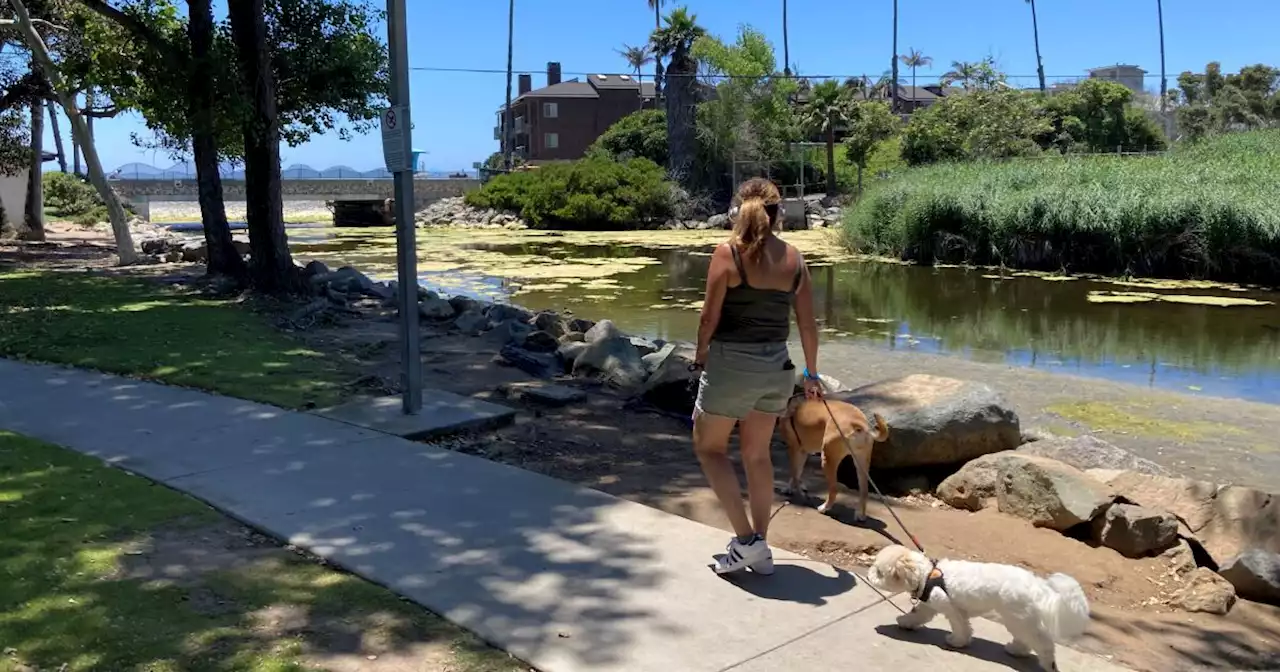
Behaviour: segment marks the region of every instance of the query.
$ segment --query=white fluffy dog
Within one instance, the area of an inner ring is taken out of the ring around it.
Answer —
[[[940,613],[948,619],[952,631],[945,641],[956,649],[967,646],[973,637],[970,619],[995,612],[1014,638],[1005,648],[1012,655],[1021,657],[1035,654],[1044,670],[1056,671],[1055,642],[1064,642],[1082,635],[1090,618],[1088,601],[1078,582],[1065,574],[1056,573],[1044,579],[1023,568],[1000,564],[942,560],[935,565],[925,554],[892,544],[878,552],[866,578],[872,586],[890,594],[909,593],[919,602],[911,611],[897,618],[898,625],[906,629],[918,629]]]

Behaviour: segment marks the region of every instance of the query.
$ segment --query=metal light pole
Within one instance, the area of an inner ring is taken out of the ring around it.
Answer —
[[[387,0],[388,43],[391,69],[390,108],[383,116],[383,148],[388,170],[394,172],[394,196],[397,237],[398,300],[400,319],[401,358],[404,367],[403,412],[408,415],[418,414],[422,406],[422,378],[420,346],[416,242],[414,215],[414,174],[410,109],[410,97],[406,18],[406,0]]]

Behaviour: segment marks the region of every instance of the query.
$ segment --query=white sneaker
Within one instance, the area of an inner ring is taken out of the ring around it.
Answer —
[[[770,575],[774,573],[774,564],[771,550],[765,541],[757,535],[748,543],[744,543],[734,537],[726,548],[726,554],[718,557],[715,572],[719,574],[724,574],[749,569],[755,573],[763,575]]]

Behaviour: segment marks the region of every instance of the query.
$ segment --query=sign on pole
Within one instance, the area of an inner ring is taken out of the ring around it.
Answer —
[[[410,171],[414,170],[411,146],[410,117],[408,105],[395,105],[384,110],[381,116],[381,130],[384,159],[387,170],[391,172]]]

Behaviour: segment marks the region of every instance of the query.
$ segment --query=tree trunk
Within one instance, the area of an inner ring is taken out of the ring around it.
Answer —
[[[43,41],[32,24],[29,14],[22,0],[9,0],[24,38],[34,57],[49,80],[54,91],[59,97],[71,124],[73,132],[83,146],[90,179],[107,208],[117,247],[117,253],[121,264],[130,264],[138,261],[138,255],[133,245],[132,237],[121,202],[106,179],[95,148],[90,139],[87,125],[77,109],[74,93],[64,88],[60,74],[51,58]]]
[[[45,241],[45,235],[43,209],[44,204],[42,178],[43,168],[43,143],[45,106],[40,100],[33,100],[30,105],[30,167],[24,216],[24,226],[18,234],[21,239],[31,241]]]
[[[837,183],[835,169],[835,159],[834,155],[835,143],[835,120],[832,118],[828,120],[826,137],[827,151],[827,185],[826,190],[827,196],[834,196],[837,192]]]
[[[898,78],[899,77],[898,62],[898,0],[893,0],[893,56],[891,62],[891,107],[894,112],[899,112]]]
[[[671,177],[687,188],[695,187],[693,171],[696,149],[696,133],[694,113],[694,65],[687,52],[687,48],[683,45],[673,52],[667,72],[668,78],[666,90],[667,129],[669,150],[669,170]]]
[[[301,276],[291,257],[283,220],[280,156],[280,133],[273,77],[266,36],[264,0],[229,0],[228,5],[232,36],[236,48],[244,86],[252,107],[244,128],[245,152],[246,215],[250,238],[250,278],[257,291],[274,294],[293,293],[302,289]]]
[[[655,54],[655,109],[662,98],[664,83],[664,68],[661,54]],[[661,0],[655,0],[653,7],[655,19],[655,29],[661,29]]]
[[[60,130],[60,125],[57,116],[57,107],[55,101],[51,99],[45,102],[49,117],[52,132],[54,137],[58,163],[61,173],[67,173],[67,161],[62,136]]]
[[[861,200],[863,192],[863,165],[859,164],[857,166],[857,200]]]
[[[1037,70],[1039,82],[1039,86],[1041,93],[1046,93],[1046,83],[1044,71],[1038,39],[1038,24],[1035,0],[1030,0],[1031,9],[1033,18],[1033,32],[1037,63]]]
[[[207,272],[212,275],[224,275],[244,281],[248,276],[248,268],[244,260],[236,250],[227,218],[219,169],[219,149],[214,129],[213,111],[215,104],[213,89],[198,76],[210,58],[214,35],[214,24],[211,0],[189,0],[189,34],[192,56],[187,105],[193,130],[192,144],[203,230],[207,251]]]

